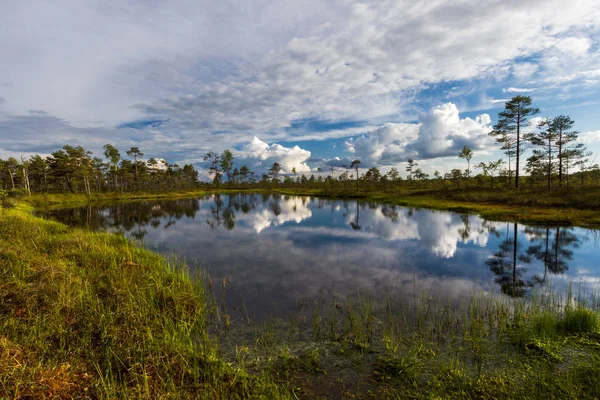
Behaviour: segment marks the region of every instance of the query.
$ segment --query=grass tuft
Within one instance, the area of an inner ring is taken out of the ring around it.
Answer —
[[[600,326],[599,324],[600,320],[597,312],[593,310],[579,306],[573,308],[569,307],[565,310],[565,314],[560,326],[565,332],[572,333],[590,333],[597,332]]]

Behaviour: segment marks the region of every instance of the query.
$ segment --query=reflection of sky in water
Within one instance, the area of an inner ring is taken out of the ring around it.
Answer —
[[[70,224],[122,230],[132,237],[143,238],[145,244],[160,251],[180,253],[189,261],[208,269],[214,280],[228,278],[232,285],[229,295],[231,303],[243,301],[251,316],[293,310],[299,303],[319,296],[321,292],[342,296],[360,291],[365,292],[388,288],[410,297],[427,291],[437,296],[457,297],[481,290],[514,294],[534,286],[550,285],[560,289],[570,282],[587,290],[600,287],[599,251],[596,232],[578,228],[531,228],[518,225],[516,254],[514,250],[514,225],[510,223],[488,222],[476,216],[351,201],[334,201],[302,197],[255,195],[238,195],[122,204],[104,207],[61,210],[51,213],[55,217]]]

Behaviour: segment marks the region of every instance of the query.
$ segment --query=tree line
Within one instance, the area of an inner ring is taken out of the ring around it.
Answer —
[[[590,163],[591,154],[582,143],[578,142],[579,132],[573,130],[575,123],[568,115],[544,118],[531,132],[530,118],[540,113],[539,108],[533,107],[531,96],[515,96],[507,102],[490,134],[506,156],[506,159],[478,163],[473,167],[481,173],[473,174],[472,167],[473,150],[466,145],[457,156],[467,162],[467,170],[455,169],[442,174],[437,170],[430,176],[419,168],[417,160],[409,159],[406,165],[406,178],[402,178],[398,169],[394,166],[385,174],[376,167],[360,170],[361,161],[356,159],[340,167],[328,166],[326,172],[321,166],[307,174],[298,174],[295,168],[282,174],[283,168],[279,162],[272,163],[265,172],[258,174],[244,164],[238,166],[230,149],[219,153],[210,151],[203,157],[213,185],[218,187],[241,188],[282,186],[289,187],[297,186],[349,190],[380,190],[407,180],[409,185],[418,185],[420,181],[443,187],[479,184],[493,187],[502,184],[518,188],[524,178],[531,187],[544,182],[549,191],[554,181],[560,186],[569,185],[569,178],[576,169],[582,183],[587,176],[600,184],[600,166]],[[181,166],[154,158],[143,160],[144,153],[136,146],[125,151],[125,157],[113,144],[105,144],[103,160],[81,146],[76,147],[68,145],[46,157],[36,155],[28,158],[0,160],[0,189],[33,192],[79,192],[86,193],[108,191],[120,192],[182,189],[198,186],[198,172],[191,163]],[[523,161],[524,152],[532,148],[531,155]],[[525,178],[520,174],[523,169],[526,173]]]
[[[11,157],[6,160],[0,160],[0,189],[16,191],[20,190],[29,193],[60,192],[85,193],[113,191],[120,192],[142,190],[166,190],[190,188],[198,184],[198,171],[190,164],[186,164],[182,167],[177,164],[171,164],[161,159],[151,158],[145,161],[141,159],[144,154],[138,147],[132,147],[125,151],[126,158],[122,155],[121,151],[111,144],[105,144],[104,149],[104,159],[97,157],[83,147],[66,145],[61,149],[54,152],[48,157],[37,155],[19,160]]]
[[[376,167],[371,167],[361,174],[359,168],[361,161],[356,159],[338,169],[337,177],[334,173],[337,167],[329,166],[324,178],[322,168],[318,168],[308,176],[297,174],[295,169],[279,178],[282,168],[278,162],[274,162],[260,178],[256,176],[244,165],[240,168],[235,167],[233,154],[228,149],[221,154],[211,152],[207,153],[204,159],[208,164],[213,183],[218,186],[223,184],[226,177],[228,186],[237,186],[241,184],[260,184],[264,185],[301,186],[351,189],[353,180],[357,190],[384,189],[405,180],[411,185],[420,182],[441,182],[446,186],[453,183],[458,187],[463,183],[496,186],[501,183],[518,189],[524,178],[531,187],[544,181],[549,191],[554,180],[560,186],[569,185],[569,179],[575,169],[582,185],[586,176],[600,184],[600,165],[590,163],[592,153],[588,151],[583,143],[578,142],[579,132],[573,129],[575,122],[567,114],[544,118],[535,126],[531,125],[530,118],[540,113],[539,108],[532,106],[532,99],[528,96],[516,96],[506,102],[504,110],[499,113],[497,122],[489,134],[506,156],[506,160],[501,159],[478,163],[473,167],[481,173],[473,174],[472,166],[473,150],[465,145],[457,156],[467,162],[466,170],[456,168],[443,174],[436,170],[431,176],[423,171],[416,160],[408,158],[406,166],[406,179],[401,178],[398,168],[392,167],[385,175]],[[528,148],[532,150],[530,156],[523,161],[524,154]],[[520,174],[523,169],[526,173],[525,177]]]

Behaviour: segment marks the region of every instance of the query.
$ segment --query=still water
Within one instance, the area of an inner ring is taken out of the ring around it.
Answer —
[[[562,291],[570,282],[579,290],[591,292],[600,287],[600,252],[598,231],[572,227],[532,227],[514,223],[486,221],[478,216],[386,205],[373,202],[326,200],[317,198],[275,195],[242,194],[238,195],[215,195],[199,198],[162,201],[149,201],[57,210],[44,214],[72,226],[85,226],[97,230],[119,231],[161,253],[181,255],[192,267],[207,269],[214,282],[226,280],[228,302],[235,308],[243,306],[250,318],[260,319],[268,315],[284,315],[323,295],[343,297],[357,292],[372,293],[390,290],[408,297],[426,294],[452,298],[477,292],[487,292],[513,296],[526,296],[536,288],[549,286]]]

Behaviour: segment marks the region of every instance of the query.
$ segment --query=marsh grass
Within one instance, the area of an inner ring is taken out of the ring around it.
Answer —
[[[291,317],[284,322],[273,320],[260,324],[244,354],[244,363],[256,370],[270,369],[271,375],[301,396],[312,398],[509,398],[594,398],[600,394],[600,384],[591,379],[600,369],[600,328],[597,311],[585,306],[582,301],[574,301],[572,294],[535,293],[528,299],[517,299],[480,293],[455,301],[433,298],[429,293],[407,300],[397,293],[390,292],[383,295],[359,295],[346,299],[318,299],[310,306],[308,315]],[[577,298],[589,298],[580,293]]]
[[[31,216],[29,209],[21,204],[15,209],[1,211],[0,226],[0,398],[262,398],[269,399],[292,398],[550,398],[600,398],[600,331],[597,296],[580,293],[555,294],[551,289],[520,299],[486,293],[473,293],[461,299],[438,298],[427,292],[415,297],[398,292],[362,293],[342,298],[324,295],[301,306],[298,314],[254,322],[246,314],[229,312],[226,297],[231,284],[226,280],[214,280],[202,272],[191,277],[187,266],[177,257],[166,258],[145,250],[122,236],[77,229]]]
[[[21,206],[14,210],[4,210],[0,222],[0,398],[246,398],[250,397],[287,398],[286,392],[261,375],[253,376],[224,362],[215,339],[208,334],[207,322],[210,318],[204,282],[190,279],[184,265],[175,258],[169,260],[140,248],[122,236],[75,229],[31,216],[26,208]]]

